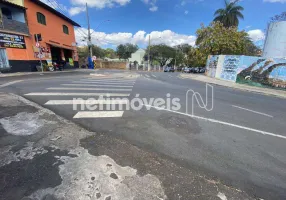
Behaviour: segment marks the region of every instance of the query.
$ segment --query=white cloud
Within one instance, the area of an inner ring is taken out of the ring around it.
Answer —
[[[108,7],[110,8],[114,6],[123,6],[131,2],[131,0],[71,0],[72,5],[75,5],[69,11],[70,15],[75,15],[85,11],[84,6],[85,8],[86,3],[87,3],[89,7],[95,8],[102,9],[106,7]]]
[[[73,7],[68,10],[70,11],[68,11],[71,16],[73,16],[85,11],[87,9],[84,7]]]
[[[184,6],[186,3],[187,2],[183,0],[181,3],[181,6]]]
[[[185,13],[186,15],[190,12],[186,10],[184,13]]]
[[[101,46],[106,45],[115,45],[115,46],[120,44],[131,43],[139,45],[144,47],[148,45],[149,35],[150,35],[152,45],[153,44],[159,44],[163,43],[168,45],[173,46],[186,43],[191,45],[195,45],[195,43],[196,37],[191,35],[187,35],[175,33],[170,30],[160,31],[154,31],[148,34],[145,31],[141,30],[134,34],[130,33],[113,33],[109,34],[102,32],[94,32],[92,35],[92,42],[93,44]],[[86,45],[86,41],[82,41],[84,38],[82,32],[87,33],[87,29],[83,28],[79,28],[82,30],[80,31],[76,30],[75,32],[76,36],[76,39],[79,45]]]
[[[151,6],[149,9],[151,12],[156,12],[158,10],[158,6],[156,4],[157,0],[142,0],[144,3]]]
[[[86,4],[87,3],[89,7],[94,7],[100,9],[102,9],[106,7],[112,7],[116,5],[124,6],[125,5],[132,1],[130,0],[71,0],[71,3],[76,6],[85,6]]]
[[[286,0],[264,0],[264,2],[277,3],[286,3]]]
[[[258,29],[254,29],[256,30],[251,30],[247,32],[250,38],[255,42],[260,41],[265,39],[265,34],[262,30]]]
[[[158,10],[158,7],[156,6],[152,6],[149,10],[152,12],[154,12]]]

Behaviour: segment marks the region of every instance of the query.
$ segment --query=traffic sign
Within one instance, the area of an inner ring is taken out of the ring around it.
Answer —
[[[39,49],[40,45],[37,41],[36,46],[37,47],[38,47]]]
[[[92,56],[92,60],[95,61],[96,61],[97,57],[96,56]]]

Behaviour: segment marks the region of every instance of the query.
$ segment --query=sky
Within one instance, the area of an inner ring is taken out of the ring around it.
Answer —
[[[172,46],[187,43],[191,45],[195,45],[196,35],[196,31],[202,24],[209,25],[212,21],[214,17],[213,15],[216,10],[224,7],[224,0],[41,0],[58,10],[80,24],[82,28],[76,28],[76,39],[79,46],[86,45],[87,24],[85,4],[88,3],[92,36],[92,43],[105,48],[109,47],[113,48],[122,43],[133,43],[143,48],[147,46],[149,35],[151,39],[151,44],[155,44],[164,43]],[[244,7],[243,15],[245,20],[240,20],[239,26],[239,30],[245,30],[257,45],[262,47],[268,23],[271,17],[286,11],[286,0],[242,0],[238,3]]]

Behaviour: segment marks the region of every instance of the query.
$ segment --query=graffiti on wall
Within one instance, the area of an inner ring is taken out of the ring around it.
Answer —
[[[208,58],[206,67],[206,71],[205,73],[207,76],[212,77],[214,78],[216,74],[216,71],[218,62],[219,56],[214,55],[210,55]]]
[[[241,83],[258,86],[269,86],[281,88],[286,88],[286,59],[267,59],[262,57],[242,56],[238,56],[228,55],[224,56],[223,62],[218,62],[219,58],[223,59],[222,55],[218,56],[209,56],[206,68],[207,68],[206,75],[210,77],[216,77],[220,79],[234,82]],[[220,68],[222,70],[216,70]]]
[[[220,78],[226,80],[232,81],[236,81],[237,73],[238,68],[240,63],[240,56],[225,56],[224,62],[223,64],[222,71],[220,75]]]
[[[245,68],[238,72],[237,79],[236,81],[240,83],[256,83],[264,85],[277,87],[282,88],[286,88],[286,59],[273,59],[257,58],[253,63],[253,59],[251,59],[252,62],[248,61],[249,58],[244,58],[244,63],[247,63],[247,65],[243,65],[244,67]]]

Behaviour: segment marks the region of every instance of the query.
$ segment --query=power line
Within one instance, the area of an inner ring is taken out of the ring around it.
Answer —
[[[67,11],[64,11],[61,7],[59,3],[58,4],[57,0],[48,0],[49,3],[54,7],[61,11],[61,13],[68,16],[68,15]],[[81,29],[77,28],[78,34],[79,32],[82,36],[86,37],[87,36],[86,33],[84,33]]]

